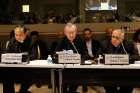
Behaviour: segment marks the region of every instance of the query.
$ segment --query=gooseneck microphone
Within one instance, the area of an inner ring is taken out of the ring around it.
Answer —
[[[123,41],[121,44],[123,49],[126,55],[127,54],[128,54],[124,46]]]
[[[71,43],[72,45],[78,54],[79,54],[79,53],[76,47],[72,41]]]

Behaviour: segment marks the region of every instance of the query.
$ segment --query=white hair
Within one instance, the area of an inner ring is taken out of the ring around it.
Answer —
[[[120,32],[121,34],[120,38],[123,39],[124,39],[125,34],[124,30],[120,29],[114,29],[112,33],[116,31],[116,32]]]
[[[67,28],[74,28],[75,31],[77,31],[77,26],[75,24],[71,23],[67,23],[64,28],[64,32]]]

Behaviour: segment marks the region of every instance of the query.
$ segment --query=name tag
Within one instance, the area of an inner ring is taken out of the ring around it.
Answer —
[[[129,55],[125,54],[105,54],[105,64],[129,64]]]
[[[12,63],[10,64],[14,63],[18,63],[27,62],[28,60],[28,53],[24,52],[26,53],[6,53],[1,55],[1,62],[4,63]]]
[[[58,54],[58,63],[67,63],[76,64],[80,64],[81,60],[81,58],[80,54]]]

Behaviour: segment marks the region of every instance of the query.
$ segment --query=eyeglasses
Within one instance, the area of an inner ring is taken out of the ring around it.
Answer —
[[[121,37],[112,35],[112,38],[119,40],[120,38]]]

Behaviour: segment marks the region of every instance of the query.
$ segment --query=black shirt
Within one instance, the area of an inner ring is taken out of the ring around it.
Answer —
[[[77,53],[77,50],[79,54],[81,54],[82,59],[83,58],[86,59],[87,56],[89,54],[87,53],[86,47],[83,40],[80,38],[80,36],[76,36],[76,38],[74,39],[73,44],[67,39],[67,37],[62,38],[62,39],[57,46],[55,51],[63,51],[63,50],[73,50],[74,53]],[[75,48],[74,48],[75,45]],[[75,44],[73,45],[73,44]]]
[[[18,42],[15,38],[10,39],[9,42],[8,47],[7,45],[6,52],[9,53],[17,53],[28,52],[29,54],[30,48],[30,40],[27,36],[23,43]]]

